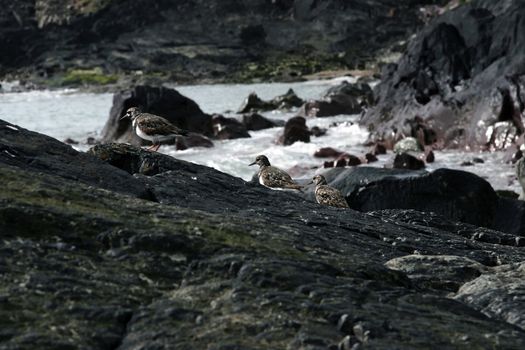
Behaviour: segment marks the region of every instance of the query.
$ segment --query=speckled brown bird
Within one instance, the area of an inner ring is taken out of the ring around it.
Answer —
[[[258,155],[254,162],[248,165],[253,165],[257,164],[260,168],[258,174],[260,184],[266,187],[273,189],[288,189],[301,190],[302,186],[293,181],[289,174],[282,170],[276,167],[270,165],[270,163],[267,157],[263,155]]]
[[[316,186],[315,191],[315,196],[318,203],[322,205],[331,206],[341,208],[349,208],[349,205],[340,191],[328,185],[326,180],[323,175],[315,175],[313,178],[313,182]]]
[[[142,113],[138,107],[131,107],[121,119],[128,117],[132,122],[132,126],[135,132],[140,138],[151,141],[153,145],[148,148],[148,150],[157,151],[160,147],[161,142],[165,141],[172,140],[178,136],[185,136],[189,133],[187,131],[177,127],[164,118],[153,114],[146,113]]]

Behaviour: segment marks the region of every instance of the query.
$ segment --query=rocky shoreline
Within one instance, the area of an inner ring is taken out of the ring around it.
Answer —
[[[217,0],[179,1],[158,1],[152,6],[148,0],[89,0],[85,1],[67,0],[50,1],[40,0],[0,0],[0,6],[8,10],[0,13],[0,40],[4,45],[3,54],[0,58],[0,80],[22,80],[29,85],[50,87],[89,86],[114,90],[141,84],[220,82],[297,81],[309,75],[328,70],[349,70],[373,67],[393,56],[400,56],[405,38],[422,26],[427,17],[419,11],[426,6],[445,5],[448,1],[422,0],[416,1],[360,0],[350,3],[338,1],[279,1],[251,0],[242,2]]]
[[[0,177],[4,186],[0,194],[0,267],[3,279],[0,290],[1,338],[2,348],[109,348],[128,349],[159,347],[233,349],[352,349],[360,347],[379,349],[403,348],[424,349],[437,344],[442,348],[469,349],[476,348],[519,349],[525,347],[524,305],[515,298],[524,287],[522,263],[525,259],[522,237],[453,221],[439,215],[404,209],[377,210],[370,212],[324,207],[295,194],[270,190],[209,168],[121,144],[100,145],[83,154],[49,137],[0,122]],[[338,174],[340,179],[350,179],[349,175]],[[460,179],[462,174],[451,174],[452,178]]]
[[[446,169],[425,172],[424,165],[434,161],[433,150],[457,147],[489,151],[505,149],[513,162],[522,157],[524,104],[522,64],[524,4],[516,0],[453,2],[454,9],[433,20],[409,44],[399,63],[384,66],[382,82],[372,90],[365,78],[353,84],[341,83],[316,101],[303,101],[292,91],[267,101],[251,94],[239,110],[239,119],[204,113],[194,101],[161,84],[167,81],[227,81],[296,80],[323,69],[363,69],[383,54],[404,50],[397,44],[429,18],[415,16],[420,7],[440,13],[446,1],[356,0],[350,4],[338,1],[156,1],[106,0],[70,1],[0,0],[5,11],[0,14],[0,40],[8,53],[0,57],[0,77],[23,77],[29,84],[52,86],[98,86],[117,90],[101,141],[85,153],[50,137],[0,119],[0,350],[6,349],[306,349],[310,350],[405,349],[525,349],[525,201],[500,196],[485,179],[468,172]],[[165,117],[191,133],[175,147],[213,146],[216,140],[251,137],[248,131],[283,125],[283,132],[276,142],[286,145],[324,135],[325,129],[306,126],[306,119],[362,113],[361,124],[370,128],[369,153],[357,156],[326,147],[315,154],[326,159],[322,172],[329,184],[341,191],[350,208],[325,207],[315,203],[312,184],[300,192],[275,191],[213,169],[140,148],[142,143],[120,117],[132,105]],[[298,108],[296,115],[281,125],[256,113],[281,108]],[[389,149],[395,152],[394,169],[366,167]],[[516,164],[522,182],[524,159]]]

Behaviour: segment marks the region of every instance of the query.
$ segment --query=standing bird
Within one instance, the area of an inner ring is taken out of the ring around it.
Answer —
[[[158,151],[161,142],[171,140],[179,136],[186,136],[188,132],[175,126],[163,117],[147,113],[142,113],[138,107],[131,107],[121,119],[130,118],[132,122],[132,126],[136,134],[141,138],[152,142],[152,146],[149,147],[148,150]]]
[[[332,187],[328,185],[326,180],[323,175],[315,175],[312,181],[316,186],[315,191],[315,195],[316,199],[319,204],[341,208],[349,208],[348,204],[344,197],[339,190]]]
[[[289,174],[282,170],[276,167],[270,165],[270,163],[267,157],[263,155],[258,155],[253,163],[249,164],[250,166],[256,164],[260,166],[258,174],[260,184],[266,187],[274,189],[290,189],[301,190],[302,186],[301,186],[293,181]]]

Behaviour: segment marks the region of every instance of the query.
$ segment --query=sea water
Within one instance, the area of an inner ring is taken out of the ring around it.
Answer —
[[[322,164],[326,159],[314,158],[313,153],[321,147],[330,147],[362,157],[368,151],[363,145],[368,135],[367,131],[358,125],[359,115],[342,115],[333,117],[306,119],[309,127],[317,126],[328,129],[326,135],[319,137],[312,137],[310,143],[297,142],[289,146],[278,145],[276,141],[283,131],[282,126],[258,131],[250,131],[251,138],[219,141],[214,140],[215,148],[192,148],[178,152],[171,146],[162,146],[159,151],[177,158],[213,167],[219,170],[247,180],[251,179],[256,169],[247,165],[254,160],[256,155],[265,154],[274,165],[291,172],[292,176],[306,179],[323,171]],[[0,118],[22,127],[48,135],[63,141],[69,138],[80,142],[75,148],[85,152],[89,147],[86,142],[88,137],[98,138],[108,117],[112,102],[112,93],[87,93],[74,90],[62,90],[60,91],[37,91],[10,93],[0,93]],[[228,117],[240,118],[235,112],[250,93],[255,92],[264,100],[286,93],[290,87],[304,100],[320,98],[326,90],[346,79],[353,83],[353,78],[340,78],[331,80],[294,83],[233,84],[179,86],[172,84],[167,85],[197,102],[205,113],[220,113]],[[503,162],[503,152],[477,153],[452,150],[434,152],[437,160],[427,166],[428,171],[444,167],[473,172],[488,180],[495,189],[511,190],[521,194],[521,189],[514,173],[514,166]],[[285,120],[295,115],[296,111],[277,111],[261,113],[267,118]],[[379,161],[370,165],[379,167],[388,166],[392,161],[394,155],[390,154],[379,156]],[[465,161],[470,161],[474,158],[480,158],[485,161],[468,167],[460,165]]]

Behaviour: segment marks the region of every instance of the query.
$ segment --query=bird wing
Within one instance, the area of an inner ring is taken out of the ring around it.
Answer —
[[[297,189],[301,187],[293,181],[289,174],[282,170],[276,167],[270,166],[266,171],[262,172],[261,176],[263,177],[263,182],[271,186],[268,187],[294,188],[298,188]]]
[[[137,120],[137,125],[146,133],[150,135],[154,134],[161,135],[170,135],[174,134],[183,135],[187,135],[187,131],[184,130],[177,127],[164,118],[151,114],[146,113],[142,113],[140,117]]]
[[[347,202],[343,196],[340,191],[332,187],[325,185],[321,185],[316,188],[315,192],[316,198],[319,204],[327,205],[337,207],[349,207]]]

